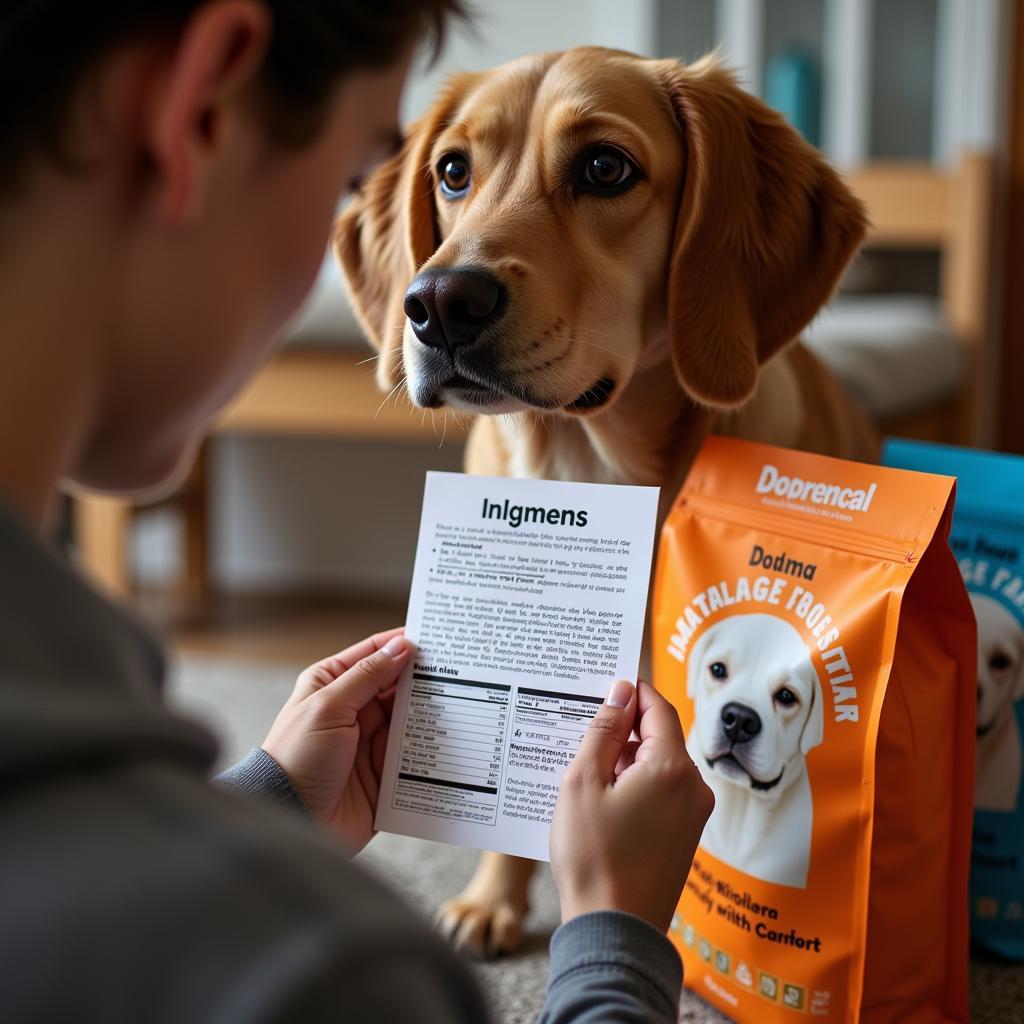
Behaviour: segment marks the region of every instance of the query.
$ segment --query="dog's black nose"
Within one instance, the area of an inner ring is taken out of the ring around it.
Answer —
[[[447,349],[450,354],[457,348],[474,342],[485,327],[500,317],[506,302],[506,290],[500,282],[485,272],[476,269],[434,268],[418,274],[406,292],[404,310],[418,339],[427,346]]]
[[[762,722],[756,711],[745,705],[731,701],[723,707],[720,715],[724,732],[732,744],[739,744],[747,742],[756,736],[762,730]]]

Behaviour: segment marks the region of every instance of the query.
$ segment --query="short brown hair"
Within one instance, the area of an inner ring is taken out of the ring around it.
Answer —
[[[9,186],[33,151],[67,162],[61,133],[70,95],[85,71],[112,48],[138,35],[178,31],[192,14],[209,0],[108,0],[68,3],[57,0],[4,0],[0,6],[0,93],[6,106],[0,125],[0,187]],[[442,43],[446,16],[465,14],[464,0],[262,0],[273,18],[272,34],[262,73],[271,115],[271,129],[281,141],[299,143],[315,134],[324,102],[340,78],[353,69],[388,66],[397,59],[403,46],[424,33],[436,53]]]

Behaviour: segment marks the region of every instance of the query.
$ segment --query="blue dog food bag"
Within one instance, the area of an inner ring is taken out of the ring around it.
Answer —
[[[958,492],[950,540],[968,589],[978,624],[978,706],[974,827],[970,881],[972,940],[978,945],[1007,958],[1024,961],[1024,683],[1024,457],[892,439],[886,443],[883,458],[885,465],[958,477]]]

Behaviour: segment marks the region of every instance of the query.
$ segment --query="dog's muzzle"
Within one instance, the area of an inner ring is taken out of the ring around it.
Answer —
[[[785,770],[785,765],[776,777],[767,781],[756,778],[735,754],[731,751],[712,758],[706,758],[709,768],[713,770],[717,768],[721,774],[732,781],[740,781],[744,776],[748,780],[751,789],[761,792],[768,792],[775,788],[782,780]]]
[[[613,378],[602,376],[566,404],[565,399],[537,395],[526,375],[513,377],[503,370],[493,340],[496,332],[487,330],[502,322],[510,300],[506,286],[488,271],[473,266],[428,268],[417,275],[406,291],[403,307],[413,333],[423,347],[415,382],[410,380],[410,389],[418,406],[434,409],[454,399],[459,407],[486,412],[512,411],[511,407],[584,414],[603,408],[609,402],[617,386]]]
[[[763,723],[756,710],[745,704],[733,701],[723,705],[719,715],[721,732],[729,747],[717,756],[707,758],[708,765],[713,769],[717,767],[722,774],[733,781],[740,781],[745,776],[753,790],[766,792],[776,787],[782,779],[786,767],[772,780],[763,780],[756,778],[744,762],[745,746],[762,733]]]

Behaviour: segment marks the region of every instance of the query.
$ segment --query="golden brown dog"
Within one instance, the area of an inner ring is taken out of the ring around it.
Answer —
[[[703,438],[712,431],[848,457],[873,458],[874,435],[837,384],[795,339],[829,296],[865,232],[865,213],[832,170],[778,115],[748,95],[711,59],[689,66],[595,47],[520,59],[491,71],[455,77],[429,113],[409,130],[401,151],[371,176],[337,224],[336,247],[358,315],[380,353],[378,382],[389,391],[403,384],[414,405],[477,414],[466,451],[468,472],[661,486],[666,512]],[[467,891],[441,908],[441,922],[458,946],[482,954],[512,949],[518,942],[533,862],[486,853]]]

